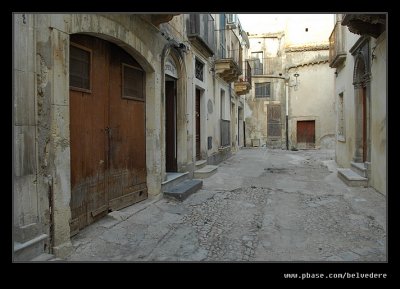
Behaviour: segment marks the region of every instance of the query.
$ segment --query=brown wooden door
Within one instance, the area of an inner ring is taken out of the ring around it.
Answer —
[[[197,89],[196,90],[196,94],[195,113],[196,131],[196,160],[200,160],[201,159],[200,146],[200,140],[201,142],[200,133],[201,128],[200,126],[201,122],[200,121],[200,97],[201,91]]]
[[[165,136],[166,148],[166,172],[177,172],[177,145],[176,122],[176,81],[165,81],[166,103],[166,111],[165,122],[166,132]]]
[[[281,138],[281,106],[279,105],[268,105],[267,108],[267,112],[268,132],[268,138],[279,139]]]
[[[314,148],[315,146],[315,122],[316,121],[313,120],[309,121],[297,121],[297,139],[298,147],[301,148]]]
[[[363,153],[362,157],[364,163],[365,162],[367,161],[367,120],[366,93],[366,87],[363,87],[362,90],[362,135],[362,147]]]
[[[109,101],[109,156],[108,179],[109,209],[113,210],[117,210],[147,198],[147,194],[146,179],[147,175],[146,168],[146,147],[145,124],[145,106],[143,72],[139,65],[131,56],[116,45],[110,44],[110,78]]]
[[[77,233],[79,229],[84,227],[113,210],[124,207],[147,197],[145,154],[145,101],[140,101],[123,99],[121,92],[123,70],[121,64],[125,62],[139,67],[135,60],[121,49],[110,43],[94,37],[82,35],[71,35],[70,58],[70,128],[71,170],[71,235]]]

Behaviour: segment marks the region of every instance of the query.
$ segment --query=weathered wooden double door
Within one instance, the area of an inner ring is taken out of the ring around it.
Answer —
[[[117,210],[147,198],[146,173],[145,103],[145,73],[139,64],[127,53],[116,45],[95,37],[77,34],[70,37],[70,126],[71,172],[71,235],[113,210]]]

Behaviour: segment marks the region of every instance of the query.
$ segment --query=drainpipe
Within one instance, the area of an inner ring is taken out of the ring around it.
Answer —
[[[289,94],[289,90],[288,79],[285,84],[286,92],[285,90],[286,94],[286,149],[289,150],[289,146],[288,133],[288,104]]]

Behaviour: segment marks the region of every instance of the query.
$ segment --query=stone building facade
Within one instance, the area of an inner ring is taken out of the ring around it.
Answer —
[[[193,179],[197,163],[202,160],[211,165],[224,160],[242,144],[239,131],[243,102],[236,90],[243,94],[243,89],[235,88],[237,83],[241,82],[243,54],[249,46],[246,33],[242,30],[237,14],[13,14],[14,41],[13,70],[13,147],[14,155],[13,220],[14,260],[29,260],[45,252],[62,257],[68,254],[71,248],[70,238],[82,228],[104,216],[110,211],[125,207],[150,197],[160,196],[172,176],[178,175]]]
[[[246,98],[245,118],[246,122],[246,145],[251,146],[260,146],[264,145],[271,148],[294,149],[317,148],[334,148],[335,121],[335,102],[332,94],[333,84],[333,74],[328,65],[329,48],[328,39],[332,26],[331,15],[294,15],[285,20],[281,26],[275,25],[276,30],[261,34],[250,35],[250,49],[248,57],[252,67],[253,86],[251,92]]]
[[[387,53],[386,14],[336,14],[334,21],[335,25],[330,36],[330,67],[335,69],[334,91],[336,100],[336,161],[342,169],[338,175],[347,183],[351,185],[358,185],[371,186],[386,196],[387,188]]]

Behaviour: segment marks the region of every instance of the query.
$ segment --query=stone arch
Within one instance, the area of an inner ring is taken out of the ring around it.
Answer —
[[[188,169],[187,165],[188,161],[187,150],[187,124],[188,120],[187,113],[187,95],[186,68],[182,52],[176,49],[173,45],[168,43],[164,47],[161,56],[161,85],[162,83],[161,93],[162,111],[162,130],[161,137],[163,145],[162,148],[162,158],[163,178],[166,178],[166,151],[165,134],[166,130],[165,121],[166,93],[165,87],[166,75],[165,69],[167,61],[173,61],[177,71],[176,79],[177,89],[177,124],[176,122],[177,130],[177,172],[186,172]]]
[[[360,51],[357,56],[355,60],[353,75],[353,83],[356,87],[365,86],[370,80],[370,74],[367,68],[367,60],[364,54]]]
[[[364,46],[356,53],[354,65],[353,76],[355,111],[355,144],[353,161],[358,162],[370,162],[370,156],[371,146],[370,143],[370,121],[371,117],[370,114],[371,110],[370,105],[370,73],[368,57],[368,46]]]
[[[156,70],[157,58],[153,53],[154,49],[144,42],[133,32],[120,23],[106,17],[94,14],[72,14],[65,16],[65,32],[61,29],[49,29],[49,37],[48,48],[54,51],[53,68],[52,85],[57,88],[57,92],[52,92],[49,96],[56,103],[51,107],[52,125],[59,135],[50,135],[50,142],[54,144],[54,165],[53,208],[54,213],[53,222],[52,244],[54,253],[61,257],[66,255],[71,248],[69,220],[71,216],[69,204],[71,196],[70,156],[69,107],[69,75],[68,71],[69,55],[69,34],[85,34],[100,38],[115,44],[120,47],[133,57],[141,66],[146,73],[146,152],[147,184],[149,195],[160,192],[161,176],[161,171],[157,162],[160,157],[160,153],[157,145],[161,141],[155,124],[161,113],[154,108],[160,107],[159,101],[155,96],[157,84],[157,75]],[[56,147],[60,140],[64,140],[62,149]]]

